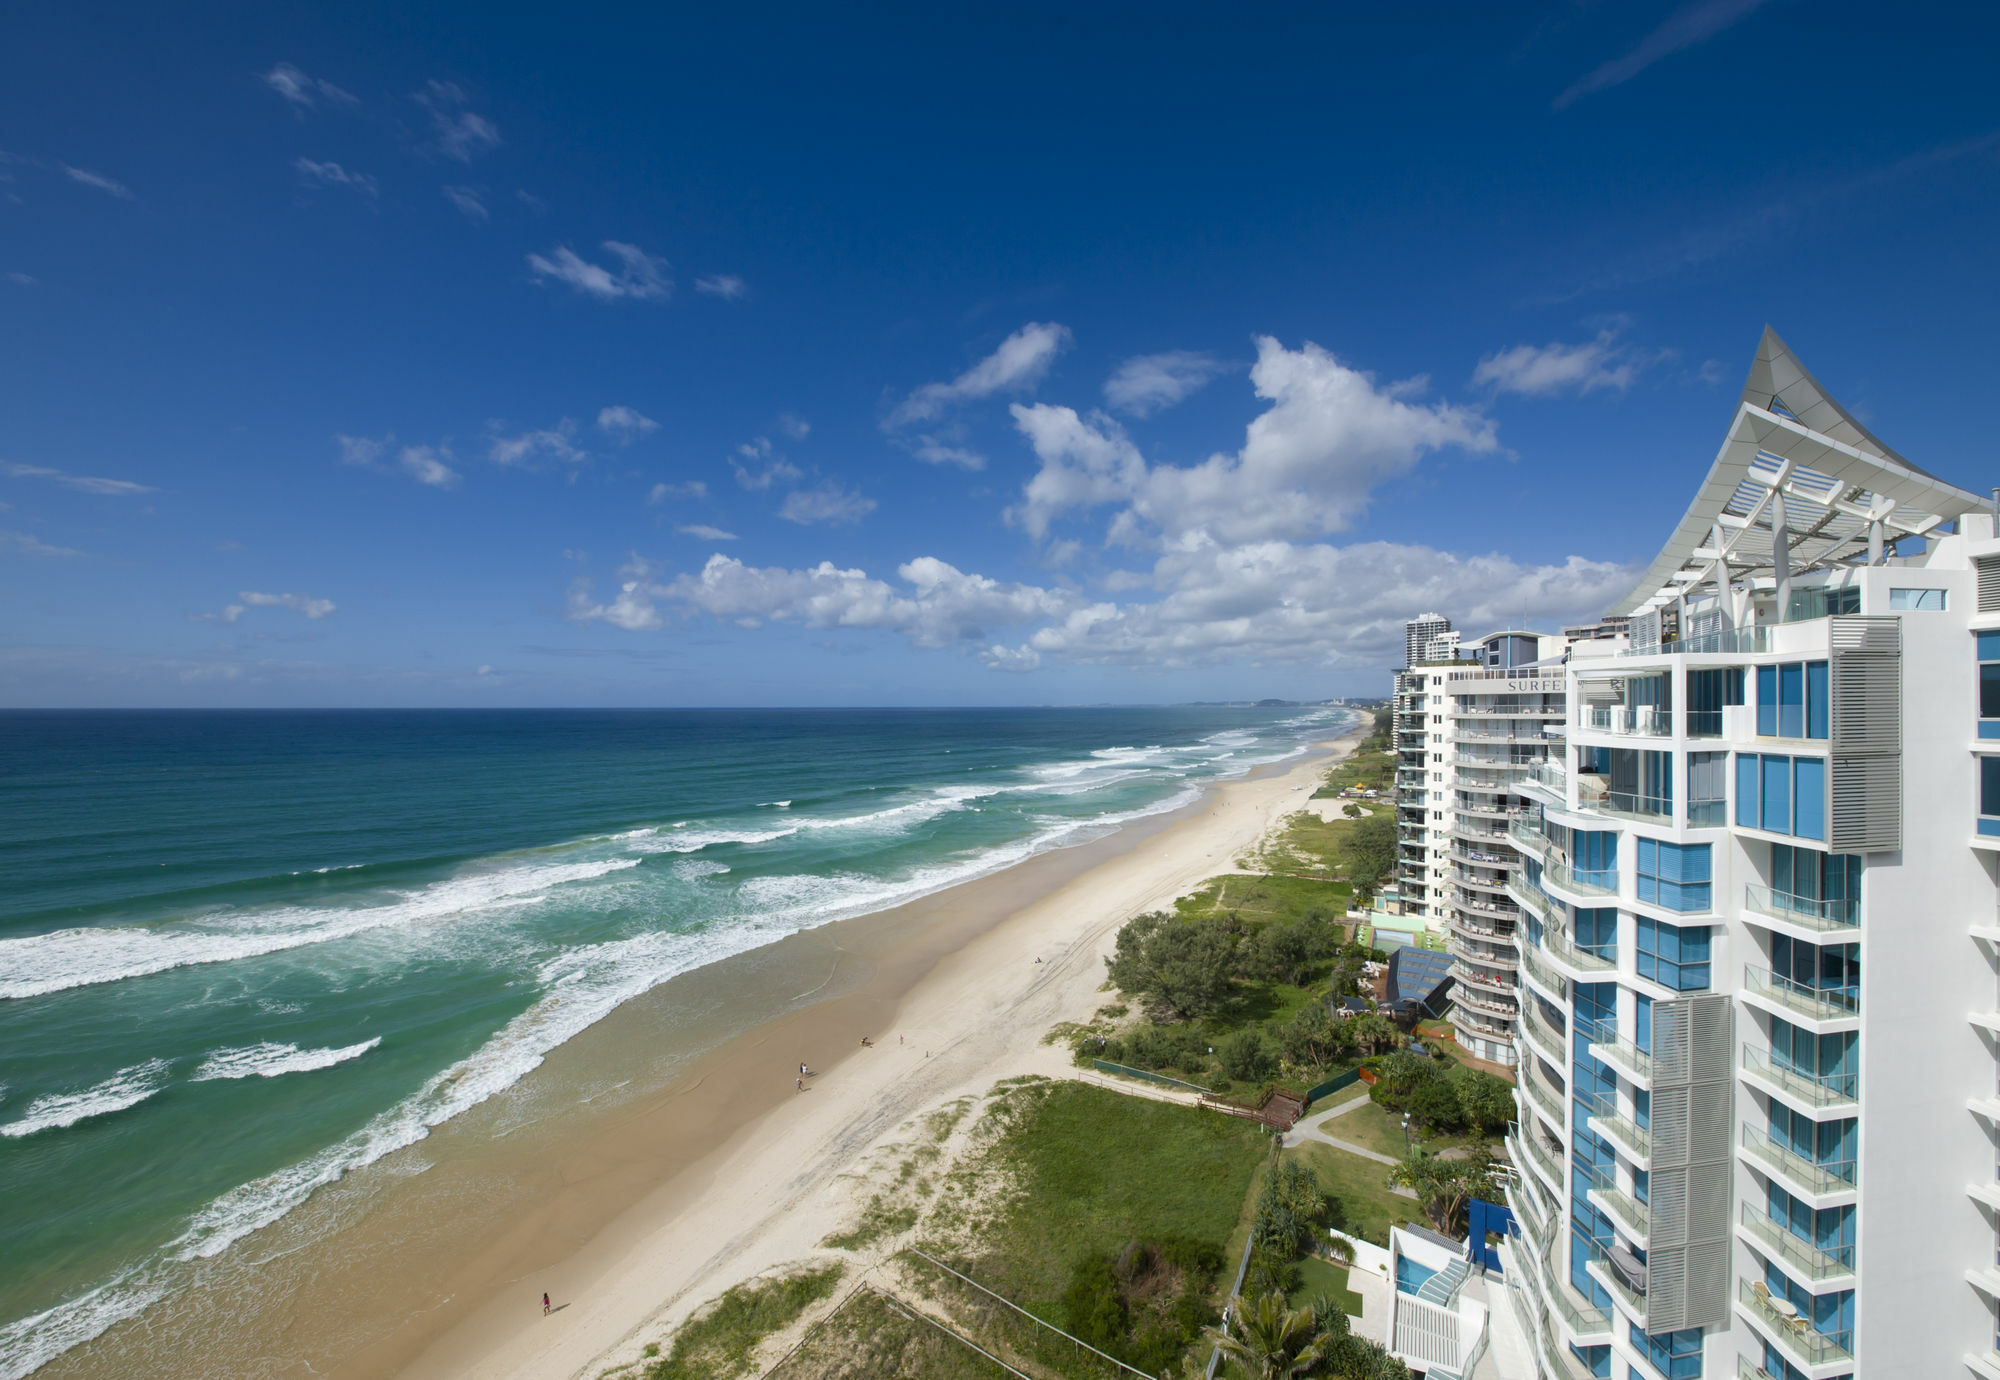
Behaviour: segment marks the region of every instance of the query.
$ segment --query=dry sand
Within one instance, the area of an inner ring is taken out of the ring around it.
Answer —
[[[843,994],[746,1031],[705,1056],[664,1096],[580,1146],[533,1209],[454,1272],[443,1315],[335,1362],[334,1374],[522,1380],[588,1376],[637,1357],[640,1347],[734,1284],[812,1252],[823,1238],[851,1224],[857,1168],[913,1117],[1014,1075],[1072,1073],[1065,1050],[1041,1042],[1057,1022],[1086,1020],[1105,1001],[1103,960],[1118,927],[1132,915],[1167,905],[1221,871],[1308,798],[1329,760],[1317,755],[1283,770],[1221,785],[1183,815],[1023,904],[976,916],[942,911],[917,931],[857,931],[864,978]],[[1004,898],[1032,864],[974,885]],[[798,1057],[814,1058],[816,1075],[803,1095],[790,1086]],[[537,1306],[543,1289],[561,1306],[545,1319]],[[1325,745],[1344,755],[1359,735]]]

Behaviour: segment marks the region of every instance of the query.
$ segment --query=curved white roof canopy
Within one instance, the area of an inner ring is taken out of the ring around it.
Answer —
[[[1871,525],[1880,519],[1884,541],[1922,532],[1987,504],[1985,499],[1929,475],[1890,449],[1830,397],[1771,328],[1766,327],[1727,436],[1704,482],[1672,536],[1629,594],[1607,611],[1613,617],[1668,603],[1683,589],[1776,574],[1774,531],[1781,502],[1791,574],[1867,560]]]

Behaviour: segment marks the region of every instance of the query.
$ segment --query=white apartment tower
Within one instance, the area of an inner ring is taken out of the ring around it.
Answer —
[[[1846,413],[1767,329],[1717,456],[1666,546],[1613,615],[1630,616],[1630,647],[1590,656],[1578,642],[1563,669],[1568,741],[1520,784],[1535,812],[1509,824],[1521,860],[1506,893],[1519,905],[1518,1127],[1509,1138],[1516,1231],[1503,1250],[1510,1292],[1543,1376],[1737,1380],[1936,1380],[1956,1374],[2000,1380],[1995,1308],[2000,1289],[2000,775],[2000,544],[1988,502],[1907,462]]]
[[[1433,659],[1431,653],[1432,643],[1453,632],[1452,620],[1435,613],[1426,613],[1406,622],[1405,667],[1413,667],[1424,661]],[[1441,659],[1451,659],[1448,651]]]

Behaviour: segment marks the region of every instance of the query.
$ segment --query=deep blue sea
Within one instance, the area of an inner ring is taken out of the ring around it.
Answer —
[[[1179,707],[1060,710],[0,713],[0,1380],[11,1380],[172,1293],[178,1268],[215,1256],[333,1182],[511,1086],[563,1041],[670,977],[809,927],[891,906],[1191,801],[1204,783],[1297,753],[1345,719],[1334,709]]]

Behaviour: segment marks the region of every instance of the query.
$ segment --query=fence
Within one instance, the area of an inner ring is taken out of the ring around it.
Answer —
[[[910,1246],[908,1253],[923,1260],[1034,1322],[1038,1328],[1045,1329],[1071,1342],[1080,1351],[1088,1351],[1117,1368],[1145,1380],[1155,1380],[1151,1376],[1122,1362],[1048,1322],[920,1250]]]
[[[1304,1095],[1308,1107],[1314,1102],[1352,1085],[1361,1079],[1359,1068],[1342,1073],[1308,1090]]]
[[[1093,1059],[1093,1066],[1099,1071],[1187,1089],[1206,1095],[1212,1095],[1210,1089],[1193,1083],[1148,1071],[1106,1061]]]

